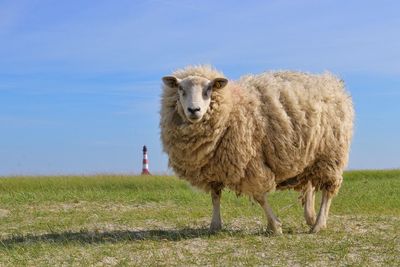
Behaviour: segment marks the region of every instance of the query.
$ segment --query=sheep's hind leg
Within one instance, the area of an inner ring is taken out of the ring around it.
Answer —
[[[221,230],[222,229],[222,225],[220,211],[220,200],[222,192],[222,189],[220,188],[212,188],[211,193],[213,208],[212,218],[210,227],[210,231],[212,232],[216,232]]]
[[[315,206],[315,189],[313,186],[311,181],[308,181],[305,192],[304,200],[304,214],[306,222],[309,226],[313,226],[314,225],[316,221]]]
[[[328,217],[330,205],[331,205],[332,196],[326,189],[322,189],[322,196],[321,205],[316,222],[310,231],[310,233],[316,233],[320,231],[321,229],[325,229],[326,227],[326,222]]]
[[[282,234],[282,225],[280,221],[275,215],[272,210],[272,209],[267,201],[267,199],[266,195],[264,195],[260,197],[254,197],[255,199],[261,206],[264,210],[268,221],[268,229],[274,233],[275,234]]]

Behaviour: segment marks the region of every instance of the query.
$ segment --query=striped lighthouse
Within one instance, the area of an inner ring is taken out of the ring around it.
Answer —
[[[150,175],[148,163],[147,151],[147,147],[145,146],[143,146],[143,164],[142,173],[140,174],[145,175]]]

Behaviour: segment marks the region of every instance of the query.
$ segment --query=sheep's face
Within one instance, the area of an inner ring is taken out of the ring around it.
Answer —
[[[162,78],[165,85],[172,88],[176,88],[178,95],[179,99],[179,103],[183,110],[186,118],[189,122],[194,123],[200,122],[206,112],[209,108],[211,100],[212,91],[221,89],[226,86],[228,81],[224,78],[216,78],[211,81],[205,78],[196,76],[190,76],[183,79],[180,79],[173,76],[167,76]]]

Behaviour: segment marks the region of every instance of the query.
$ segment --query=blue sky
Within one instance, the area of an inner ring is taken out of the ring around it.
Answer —
[[[0,0],[0,175],[41,174],[139,173],[141,169],[141,149],[144,143],[149,147],[150,170],[159,173],[168,172],[167,157],[163,154],[159,138],[160,77],[182,66],[203,63],[215,65],[232,80],[243,74],[276,69],[290,69],[314,72],[332,71],[344,79],[352,95],[356,110],[356,125],[349,165],[349,169],[386,168],[400,168],[400,15],[400,2],[396,1],[151,1],[100,1]]]

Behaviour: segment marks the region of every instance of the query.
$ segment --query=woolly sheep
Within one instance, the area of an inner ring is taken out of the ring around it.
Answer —
[[[188,181],[194,186],[211,193],[213,209],[210,231],[217,231],[221,229],[220,203],[221,191],[226,187],[240,195],[245,193],[259,203],[266,213],[269,229],[276,234],[282,233],[281,222],[274,214],[267,200],[267,193],[279,189],[294,189],[302,192],[302,200],[306,222],[311,228],[310,232],[315,233],[325,228],[332,197],[338,192],[342,182],[342,173],[347,163],[352,133],[354,113],[351,98],[345,89],[342,81],[327,72],[321,75],[287,71],[262,73],[258,75],[247,75],[236,81],[228,81],[223,74],[212,67],[200,65],[187,67],[176,71],[170,76],[163,77],[163,90],[160,115],[161,138],[164,150],[169,155],[169,165],[179,177]],[[321,206],[317,218],[314,209],[315,191],[322,190]]]

